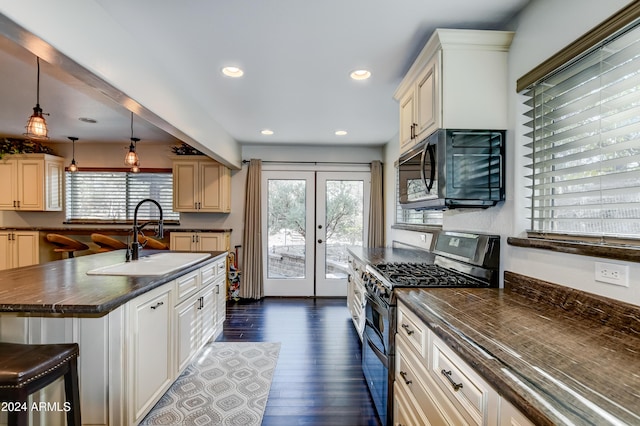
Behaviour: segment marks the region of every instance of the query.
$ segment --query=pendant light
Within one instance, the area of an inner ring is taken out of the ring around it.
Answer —
[[[78,168],[76,164],[75,157],[75,141],[79,139],[76,137],[68,137],[68,139],[72,141],[72,159],[71,163],[68,167],[68,171],[73,173],[77,172]]]
[[[131,139],[129,150],[125,157],[124,164],[127,166],[132,167],[139,164],[139,160],[138,156],[136,152],[136,144],[141,139],[133,137],[133,112],[131,112],[131,136],[130,141]]]
[[[43,115],[50,115],[48,114],[43,114],[39,104],[40,71],[40,66],[39,57],[37,57],[37,100],[36,105],[33,109],[33,113],[29,119],[26,128],[26,132],[24,135],[31,139],[48,139],[48,131],[45,119],[44,119]]]

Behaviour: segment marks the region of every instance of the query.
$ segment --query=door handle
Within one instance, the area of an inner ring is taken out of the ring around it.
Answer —
[[[317,241],[318,243],[322,243],[324,241],[322,239],[318,239]]]

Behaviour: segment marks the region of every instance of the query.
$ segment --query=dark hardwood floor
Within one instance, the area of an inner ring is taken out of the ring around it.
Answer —
[[[263,426],[315,425],[338,426],[380,425],[361,370],[361,345],[343,298],[275,298],[271,297],[256,301],[228,302],[224,331],[217,341],[252,341],[281,342],[281,348],[263,420]]]

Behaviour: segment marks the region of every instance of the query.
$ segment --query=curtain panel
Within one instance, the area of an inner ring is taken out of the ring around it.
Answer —
[[[248,167],[245,200],[244,230],[243,239],[244,255],[242,279],[238,294],[241,298],[254,299],[260,299],[264,297],[262,242],[261,225],[261,177],[262,161],[258,159],[251,159]]]
[[[374,248],[379,247],[384,247],[385,243],[384,232],[384,209],[383,186],[383,174],[382,163],[376,160],[371,163],[371,184],[370,189],[371,193],[370,198],[369,222],[368,239],[368,247]]]

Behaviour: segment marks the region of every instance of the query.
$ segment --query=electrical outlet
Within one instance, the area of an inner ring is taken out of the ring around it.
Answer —
[[[629,266],[625,265],[601,262],[595,262],[595,280],[601,282],[627,287],[629,284]]]

